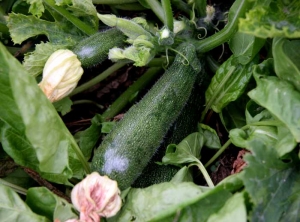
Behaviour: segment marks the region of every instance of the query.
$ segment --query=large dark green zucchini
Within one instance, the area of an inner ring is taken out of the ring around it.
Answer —
[[[200,64],[196,54],[195,48],[192,44],[182,43],[177,50],[183,55],[177,55],[173,63],[139,103],[130,108],[124,117],[104,139],[99,148],[95,150],[94,156],[92,160],[92,170],[97,171],[102,175],[106,175],[117,181],[121,190],[128,188],[142,172],[159,146],[163,141],[164,136],[177,118],[190,96],[197,74],[200,70]]]
[[[197,132],[198,122],[201,116],[201,112],[203,109],[205,101],[204,93],[206,88],[204,83],[208,83],[208,76],[202,67],[202,71],[198,73],[197,78],[189,99],[179,116],[166,135],[164,141],[159,148],[148,164],[144,169],[141,175],[137,179],[132,186],[138,188],[143,188],[147,187],[151,185],[170,181],[180,168],[172,165],[160,165],[155,162],[161,162],[163,157],[165,154],[166,149],[169,144],[177,144],[181,142],[185,137],[194,132]]]
[[[115,28],[112,28],[105,31],[99,32],[89,37],[84,39],[77,44],[72,50],[77,56],[80,61],[83,67],[91,67],[96,65],[102,62],[107,59],[109,50],[114,47],[121,47],[125,44],[126,36],[120,31]]]

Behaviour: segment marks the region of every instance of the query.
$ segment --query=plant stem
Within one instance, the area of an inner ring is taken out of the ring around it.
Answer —
[[[161,1],[162,3],[162,7],[164,11],[164,25],[167,26],[170,31],[173,31],[174,27],[173,26],[173,14],[171,5],[170,0],[163,0]]]
[[[195,0],[195,6],[198,12],[197,16],[200,17],[205,17],[206,15],[206,0]]]
[[[111,5],[116,4],[125,4],[138,2],[138,0],[92,0],[93,4],[107,4]]]
[[[25,189],[21,187],[6,181],[4,179],[0,179],[0,184],[4,185],[11,188],[12,189],[17,192],[21,194],[26,195],[27,193],[27,189]]]
[[[142,11],[146,9],[146,8],[141,5],[142,4],[136,3],[130,3],[126,4],[120,4],[112,5],[110,6],[116,9],[124,10],[129,11]]]
[[[105,108],[101,105],[93,101],[89,100],[76,100],[78,101],[73,101],[73,105],[86,104],[92,104],[96,106],[100,109],[101,109]]]
[[[231,143],[231,140],[229,139],[217,152],[208,162],[204,165],[206,168],[216,160],[227,148]]]
[[[165,14],[163,9],[159,1],[155,0],[145,0],[145,1],[149,6],[151,9],[160,20],[160,21],[164,23],[164,14]]]
[[[90,167],[83,154],[79,147],[74,138],[71,139],[71,144],[72,148],[76,154],[79,160],[83,166],[84,170],[85,170],[86,174],[90,174],[91,172],[91,171]]]
[[[135,95],[142,89],[150,83],[154,78],[158,76],[158,75],[162,69],[161,67],[154,67],[150,68],[135,82],[119,97],[117,99],[102,115],[102,121],[106,121],[111,118],[112,118],[118,114],[130,101],[132,99],[133,95]]]
[[[121,62],[117,62],[94,78],[87,82],[83,84],[76,88],[75,89],[70,95],[70,97],[82,92],[86,90],[92,86],[102,81],[114,72],[116,71],[127,64],[128,63]]]
[[[235,34],[238,28],[238,23],[240,18],[244,16],[245,14],[249,9],[249,7],[253,4],[248,0],[236,0],[231,8],[236,7],[236,11],[233,12],[229,14],[229,19],[228,23],[225,28],[213,35],[203,40],[199,41],[198,40],[195,44],[196,48],[199,53],[205,53],[226,42],[230,39],[233,34]]]
[[[213,188],[214,186],[214,185],[206,169],[200,161],[198,160],[196,164],[192,164],[188,166],[195,165],[199,168],[199,169],[203,175],[209,187]]]
[[[173,6],[183,12],[189,15],[191,11],[191,7],[185,2],[181,0],[171,0]]]
[[[73,15],[68,11],[62,7],[60,7],[56,5],[54,0],[43,0],[44,3],[58,13],[64,17],[80,30],[89,36],[97,32],[97,30],[92,28],[91,27],[87,25],[78,18]]]

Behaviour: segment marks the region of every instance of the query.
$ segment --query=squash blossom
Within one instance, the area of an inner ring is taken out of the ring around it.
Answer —
[[[65,97],[71,93],[76,86],[81,77],[83,73],[83,68],[81,67],[81,63],[78,59],[76,54],[69,50],[61,49],[56,51],[50,56],[45,65],[43,71],[43,76],[42,80],[39,84],[39,86],[50,101],[53,102],[57,101]]]
[[[110,179],[106,176],[100,176],[97,172],[93,172],[93,173],[89,175],[74,187],[71,193],[71,199],[74,206],[80,213],[80,217],[79,221],[92,222],[100,221],[100,217],[111,217],[115,215],[120,209],[122,203],[120,195],[120,191],[116,181]]]

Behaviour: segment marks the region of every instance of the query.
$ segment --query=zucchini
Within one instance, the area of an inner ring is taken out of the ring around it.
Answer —
[[[120,31],[115,28],[113,28],[105,31],[94,34],[89,37],[82,40],[71,50],[75,53],[82,64],[82,67],[86,67],[86,68],[94,66],[102,62],[107,58],[109,50],[114,47],[121,47],[125,44],[126,36]]]
[[[139,176],[132,186],[136,188],[143,188],[147,187],[151,185],[170,181],[180,168],[172,165],[160,165],[155,162],[161,162],[163,157],[165,154],[166,149],[169,144],[177,144],[181,142],[185,137],[194,132],[197,132],[198,124],[198,120],[200,120],[201,112],[203,109],[205,101],[205,89],[204,85],[209,85],[207,81],[208,80],[208,76],[202,67],[202,71],[197,75],[197,79],[192,91],[189,99],[179,116],[165,137],[164,141],[158,149],[158,150],[152,158],[148,165],[144,169],[141,176]]]
[[[112,179],[116,180],[121,190],[128,188],[137,178],[142,172],[161,143],[168,130],[177,118],[188,99],[191,93],[197,74],[200,70],[200,64],[196,54],[195,47],[191,44],[183,43],[177,49],[182,55],[177,55],[173,63],[164,74],[154,85],[138,104],[133,105],[127,112],[122,119],[115,127],[104,139],[94,154],[91,165],[93,171],[97,171],[102,175],[106,175]]]

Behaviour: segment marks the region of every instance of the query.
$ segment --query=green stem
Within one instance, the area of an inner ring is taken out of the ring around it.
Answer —
[[[149,6],[151,9],[160,20],[160,21],[164,23],[164,16],[165,14],[163,9],[162,6],[159,1],[155,0],[145,0],[145,1]]]
[[[75,100],[77,101],[73,101],[73,105],[88,104],[92,104],[96,106],[100,109],[101,109],[105,108],[101,105],[93,101],[89,100]]]
[[[90,174],[91,172],[91,171],[90,167],[83,154],[79,147],[74,138],[72,139],[71,140],[71,145],[73,150],[76,154],[79,160],[83,166],[84,170],[85,170],[86,174]]]
[[[11,188],[12,189],[18,193],[25,195],[27,194],[27,189],[25,189],[21,187],[6,181],[4,179],[0,179],[0,184],[4,185]]]
[[[231,143],[231,142],[230,138],[218,151],[208,162],[204,165],[206,168],[216,160],[227,148]]]
[[[140,4],[138,3],[129,3],[127,4],[121,4],[111,5],[113,8],[121,10],[130,11],[142,11],[147,9]]]
[[[171,0],[173,6],[183,12],[189,15],[191,11],[191,7],[185,2],[181,0]]]
[[[56,5],[54,0],[43,0],[43,1],[47,6],[51,8],[58,13],[63,16],[75,26],[80,30],[89,36],[97,32],[98,31],[94,29],[87,25],[78,18],[73,15],[68,11],[62,7],[60,7]]]
[[[106,4],[110,5],[117,4],[125,4],[138,2],[138,0],[92,0],[93,4]]]
[[[173,19],[173,14],[171,5],[170,0],[163,0],[161,1],[162,3],[162,7],[164,11],[164,25],[167,26],[169,30],[173,32],[174,26],[173,28],[174,24]]]
[[[198,17],[205,17],[206,15],[206,0],[195,0],[195,6],[197,10],[198,14],[197,12]]]
[[[229,79],[236,68],[237,67],[231,67],[228,71],[227,73],[218,86],[216,91],[213,94],[209,101],[208,101],[204,110],[202,113],[201,118],[201,122],[202,122],[206,114],[211,107],[213,103],[214,103],[216,98],[223,89],[224,84],[226,83],[228,79]]]
[[[100,82],[106,78],[114,72],[116,71],[127,64],[128,63],[121,62],[117,62],[100,74],[94,78],[87,82],[83,84],[76,88],[75,89],[70,95],[71,96],[73,96],[86,90],[92,86]]]
[[[216,73],[216,72],[220,66],[220,64],[210,55],[209,54],[206,58],[207,63],[210,70],[214,73]]]
[[[150,68],[135,82],[109,107],[102,115],[102,119],[103,121],[107,121],[108,119],[112,118],[118,114],[130,101],[133,95],[136,95],[139,91],[147,86],[154,78],[158,76],[158,75],[162,69],[161,67],[153,67],[151,68]]]
[[[237,7],[235,13],[231,13],[233,17],[229,17],[229,19],[228,23],[225,28],[220,31],[217,33],[203,40],[199,41],[198,40],[195,44],[196,48],[199,53],[204,53],[209,51],[226,42],[231,38],[233,34],[235,34],[238,28],[238,25],[239,19],[243,17],[249,8],[252,4],[249,0],[237,0],[232,7],[238,6]]]
[[[206,169],[200,161],[198,159],[197,164],[192,164],[188,166],[190,167],[192,165],[196,165],[199,169],[203,175],[209,187],[213,188],[214,186],[214,185]]]

